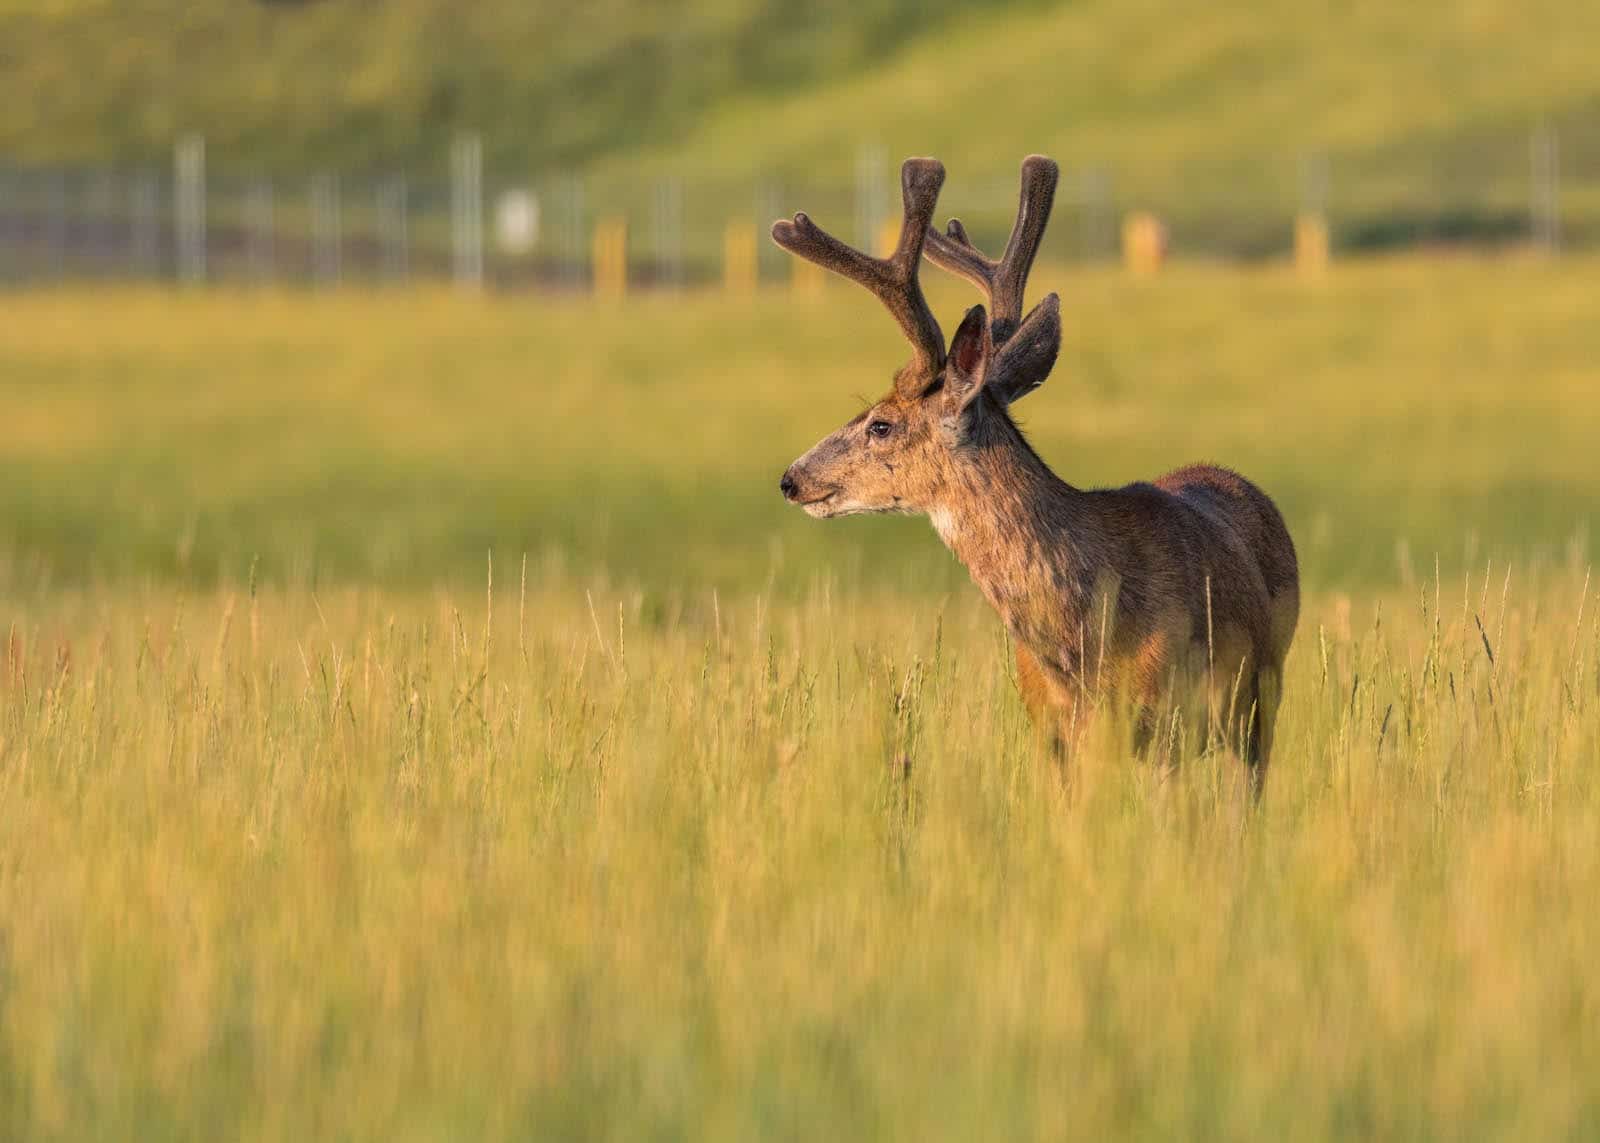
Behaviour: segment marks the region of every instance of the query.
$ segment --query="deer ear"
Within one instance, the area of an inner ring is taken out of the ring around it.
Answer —
[[[945,400],[957,410],[966,408],[982,389],[988,370],[991,345],[986,314],[983,305],[976,305],[968,311],[952,340],[946,363]]]
[[[991,388],[1003,403],[1010,404],[1040,386],[1048,376],[1057,358],[1061,340],[1061,331],[1058,295],[1051,293],[1036,306],[998,350],[990,368]]]

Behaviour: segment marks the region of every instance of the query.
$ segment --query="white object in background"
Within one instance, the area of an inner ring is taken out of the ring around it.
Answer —
[[[540,206],[537,196],[527,189],[515,188],[502,192],[497,198],[495,210],[495,230],[498,247],[504,253],[510,255],[526,255],[538,244],[540,229]]]

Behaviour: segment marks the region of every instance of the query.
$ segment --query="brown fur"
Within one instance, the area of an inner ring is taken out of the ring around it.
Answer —
[[[1118,489],[1079,490],[1058,478],[1027,443],[1006,406],[1039,385],[1053,364],[1061,333],[1053,294],[1019,322],[1022,290],[1054,188],[1054,165],[1035,157],[1025,164],[1018,226],[1001,262],[992,264],[974,250],[954,221],[948,238],[929,231],[927,256],[979,282],[997,306],[992,322],[981,305],[970,310],[945,354],[922,347],[884,398],[802,456],[784,475],[784,494],[818,518],[865,512],[925,513],[999,614],[1017,645],[1018,687],[1036,722],[1059,741],[1093,698],[1118,690],[1134,702],[1142,745],[1168,705],[1203,706],[1205,735],[1219,735],[1248,762],[1252,786],[1259,792],[1269,760],[1283,666],[1299,613],[1298,569],[1293,544],[1277,507],[1254,485],[1229,469],[1200,464]],[[907,177],[907,228],[925,224],[933,203],[912,198],[912,185],[939,187],[925,160]],[[892,312],[917,314],[921,296],[914,269],[893,284],[916,295],[890,306]],[[907,319],[908,336],[926,328]],[[832,267],[830,250],[815,259]]]

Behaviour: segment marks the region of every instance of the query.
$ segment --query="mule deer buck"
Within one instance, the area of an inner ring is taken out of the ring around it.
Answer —
[[[1226,468],[1198,464],[1118,489],[1080,490],[1057,477],[1030,446],[1008,413],[1010,405],[1042,384],[1055,364],[1061,337],[1058,297],[1052,292],[1023,317],[1024,287],[1045,229],[1059,171],[1052,160],[1035,155],[1023,162],[1019,211],[1004,253],[994,262],[974,247],[957,219],[942,233],[929,229],[945,170],[936,159],[909,159],[902,168],[904,219],[897,247],[887,259],[868,256],[820,230],[803,212],[773,225],[773,238],[782,248],[867,287],[895,317],[914,349],[888,394],[797,459],[781,477],[781,493],[816,518],[884,512],[925,514],[1001,617],[1015,644],[1019,687],[1030,713],[1059,749],[1105,690],[1131,699],[1136,748],[1151,742],[1168,706],[1204,700],[1207,738],[1217,730],[1246,763],[1250,789],[1259,796],[1270,757],[1283,665],[1298,619],[1299,591],[1295,549],[1278,508],[1255,485]],[[924,254],[938,266],[973,281],[989,303],[968,309],[948,347],[919,286],[918,267]]]

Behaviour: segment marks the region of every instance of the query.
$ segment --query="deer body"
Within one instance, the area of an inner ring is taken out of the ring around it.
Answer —
[[[1265,703],[1275,707],[1276,687],[1299,607],[1293,553],[1277,510],[1257,488],[1228,470],[1209,466],[1183,468],[1152,483],[1085,492],[1057,479],[1018,435],[971,461],[948,500],[929,511],[936,530],[998,613],[1017,646],[1019,686],[1035,718],[1053,733],[1084,719],[1083,701],[1115,690],[1135,700],[1147,735],[1157,711],[1201,698],[1253,763],[1259,781],[1270,751],[1271,724],[1255,714]]]
[[[1037,157],[1025,161],[1019,219],[1001,262],[991,263],[972,247],[957,221],[945,236],[927,229],[943,170],[931,160],[908,160],[903,172],[907,214],[899,250],[888,260],[867,259],[820,232],[802,215],[773,228],[779,244],[868,285],[898,318],[917,351],[887,396],[794,462],[781,483],[785,495],[819,518],[862,512],[924,513],[1001,617],[1017,647],[1018,682],[1033,718],[1059,743],[1103,692],[1126,694],[1135,707],[1138,744],[1148,741],[1165,707],[1202,697],[1208,723],[1248,762],[1252,787],[1259,791],[1268,764],[1282,668],[1298,616],[1298,576],[1293,544],[1276,506],[1256,486],[1227,469],[1202,464],[1119,489],[1080,490],[1059,479],[1027,443],[1006,408],[1044,381],[1054,363],[1060,340],[1058,300],[1052,294],[1021,319],[1022,290],[1043,229],[1055,183],[1055,164]],[[979,305],[968,312],[947,351],[915,279],[922,253],[981,284],[995,308],[991,319]]]

